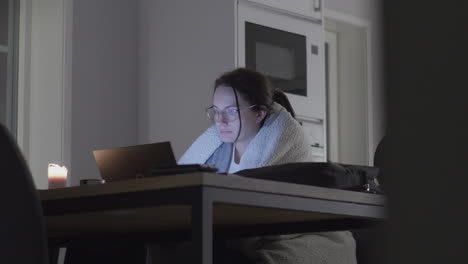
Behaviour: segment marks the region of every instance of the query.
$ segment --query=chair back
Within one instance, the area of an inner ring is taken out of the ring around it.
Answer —
[[[48,264],[47,239],[42,208],[39,199],[30,171],[15,141],[4,126],[0,123],[0,172],[2,176],[0,195],[0,206],[2,213],[0,220],[0,263],[19,264]]]

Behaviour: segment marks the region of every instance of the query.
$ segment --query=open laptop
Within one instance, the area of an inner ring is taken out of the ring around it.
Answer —
[[[92,151],[102,178],[107,182],[132,179],[144,177],[148,174],[149,170],[156,168],[166,168],[175,167],[177,163],[171,147],[170,142],[163,142],[159,143],[156,143],[114,148],[98,150]]]
[[[110,182],[114,181],[157,176],[166,175],[186,173],[198,171],[209,172],[216,172],[218,168],[204,164],[193,164],[177,165],[170,142],[155,143],[98,150],[92,151],[102,178],[106,182]]]

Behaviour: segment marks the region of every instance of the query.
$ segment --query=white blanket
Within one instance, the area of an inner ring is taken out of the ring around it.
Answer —
[[[231,248],[237,250],[248,256],[257,263],[268,264],[310,264],[314,263],[356,264],[355,249],[355,242],[350,232],[330,232],[328,233],[302,234],[258,237],[231,241]],[[249,144],[240,161],[240,170],[294,162],[301,162],[314,161],[310,146],[300,125],[281,105],[273,104],[274,112],[269,115],[264,124],[255,137]],[[205,131],[191,146],[179,160],[179,164],[198,163],[203,165],[214,152],[222,143],[214,125]]]
[[[280,105],[275,103],[273,106],[273,112],[269,114],[263,126],[254,138],[249,144],[242,157],[239,164],[241,170],[244,169],[256,168],[271,165],[275,165],[293,162],[299,162],[314,161],[310,145],[306,138],[302,128],[298,122]],[[222,143],[215,126],[211,126],[201,135],[197,139],[180,159],[178,164],[198,163],[203,165],[207,160]]]

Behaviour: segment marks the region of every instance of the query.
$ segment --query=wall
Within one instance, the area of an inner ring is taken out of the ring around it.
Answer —
[[[136,144],[138,126],[137,121],[137,99],[138,93],[137,66],[137,19],[137,1],[131,0],[76,0],[74,4],[73,15],[74,19],[73,24],[72,105],[72,140],[71,144],[72,154],[72,184],[78,184],[81,178],[98,178],[99,174],[92,154],[93,150],[97,149]]]
[[[140,0],[139,31],[139,129],[139,142],[144,143],[164,141],[171,141],[177,158],[187,149],[195,138],[211,124],[205,117],[204,108],[210,105],[214,81],[222,72],[230,70],[235,66],[235,26],[234,1],[228,0],[210,0],[194,1],[174,0],[170,1],[158,0]]]
[[[56,162],[68,166],[72,184],[77,184],[81,178],[95,178],[99,176],[92,154],[94,149],[123,145],[129,145],[137,143],[137,98],[138,92],[137,81],[137,2],[132,0],[102,0],[98,1],[82,0],[45,0],[41,1],[21,0],[20,11],[18,101],[18,143],[29,164],[37,187],[41,189],[47,188],[47,163]]]
[[[331,10],[352,16],[367,19],[373,18],[376,14],[375,13],[375,9],[376,4],[380,0],[344,0],[346,1],[340,0],[322,0],[324,3],[324,7]]]
[[[381,22],[381,0],[324,0],[324,4],[325,8],[346,15],[369,21],[371,28],[371,44],[370,51],[371,55],[370,66],[372,71],[371,82],[372,83],[370,96],[374,109],[370,114],[370,123],[372,127],[373,135],[370,135],[371,144],[376,148],[384,134],[386,125],[385,118],[385,94],[383,86],[383,58],[382,54],[383,50],[382,39],[383,38]]]
[[[210,104],[213,80],[223,71],[231,69],[235,64],[235,33],[233,1],[229,0],[217,1],[212,0],[196,1],[184,1],[140,0],[139,27],[140,31],[139,42],[139,142],[144,143],[168,140],[172,142],[178,158],[190,144],[209,124],[204,118],[203,107]],[[380,83],[380,56],[377,5],[375,0],[355,0],[351,1],[333,0],[325,0],[325,8],[369,20],[373,26],[373,40],[375,44],[372,48],[373,59],[372,66],[374,71],[372,76],[373,90],[372,99],[378,110],[373,115],[373,129],[376,137],[371,139],[376,147],[384,131],[383,104],[383,94]]]
[[[68,69],[65,64],[68,60],[66,45],[67,41],[67,18],[64,14],[69,10],[69,0],[45,0],[41,1],[21,0],[20,5],[19,61],[18,82],[18,142],[29,165],[37,187],[42,189],[47,187],[47,163],[52,162],[64,162],[67,156],[64,152],[67,135],[64,127],[65,109],[63,102],[66,95],[67,86],[66,79]]]

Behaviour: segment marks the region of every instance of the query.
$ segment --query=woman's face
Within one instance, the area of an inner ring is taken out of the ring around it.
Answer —
[[[213,108],[219,113],[225,112],[227,114],[218,114],[215,120],[216,127],[222,141],[225,142],[235,142],[240,126],[240,122],[238,118],[233,121],[228,121],[225,115],[229,116],[228,109],[231,114],[237,109],[235,95],[233,89],[228,86],[220,86],[215,89],[213,100]],[[247,109],[251,104],[244,100],[238,91],[239,110],[240,108],[242,126],[240,135],[237,142],[243,142],[247,143],[254,138],[260,127],[261,122],[265,115],[265,111],[260,111],[256,112],[251,109]]]

